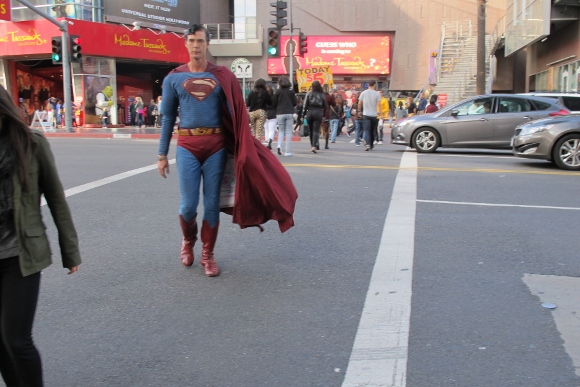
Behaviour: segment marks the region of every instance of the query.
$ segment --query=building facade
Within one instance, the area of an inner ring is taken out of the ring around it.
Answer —
[[[411,4],[404,0],[374,0],[360,1],[298,0],[287,1],[288,20],[294,27],[291,40],[289,30],[283,31],[284,51],[281,58],[268,58],[266,34],[272,20],[270,0],[105,0],[31,0],[34,5],[59,20],[69,20],[69,33],[80,36],[82,41],[82,61],[71,65],[74,102],[81,114],[83,125],[97,125],[100,119],[96,96],[108,86],[112,89],[110,113],[112,124],[130,123],[129,105],[136,96],[141,96],[146,103],[161,94],[161,82],[171,69],[189,60],[183,45],[183,30],[192,22],[206,24],[211,33],[210,61],[230,67],[235,63],[252,64],[251,74],[245,78],[240,77],[240,84],[250,89],[254,80],[260,77],[274,84],[281,75],[298,70],[297,76],[310,81],[332,73],[333,87],[360,91],[370,79],[378,80],[380,88],[411,93],[423,89],[430,81],[434,64],[432,53],[440,49],[442,23],[470,23],[477,26],[477,2],[473,0],[459,0],[452,2],[433,0],[417,0]],[[51,62],[51,37],[61,35],[56,26],[23,6],[17,0],[12,0],[11,21],[0,22],[0,82],[10,90],[27,115],[45,106],[47,94],[62,98],[62,67]],[[506,11],[505,0],[487,0],[487,30],[489,34]],[[289,49],[297,53],[296,36],[300,31],[308,37],[308,53],[290,60]]]

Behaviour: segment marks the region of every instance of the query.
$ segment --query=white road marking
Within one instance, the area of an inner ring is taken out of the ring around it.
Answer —
[[[555,321],[557,328],[561,335],[564,342],[564,346],[566,351],[572,359],[576,375],[580,376],[580,320],[578,317],[580,314],[580,278],[576,277],[530,274],[525,274],[522,280],[528,287],[533,295],[539,297],[538,308],[541,308],[540,303],[551,303],[556,304],[556,308],[550,311]]]
[[[546,209],[571,210],[580,210],[580,207],[566,207],[550,206],[528,205],[505,204],[495,203],[487,203],[465,202],[441,201],[433,200],[429,200],[417,199],[417,202],[431,203],[444,204],[465,205],[478,206],[501,207],[518,207],[523,208]]]
[[[406,375],[411,307],[417,185],[417,153],[406,151],[402,157],[393,192],[367,294],[345,377],[342,386],[347,387],[363,386],[402,387],[406,386]]]
[[[124,172],[108,177],[85,184],[65,190],[64,192],[66,197],[72,196],[104,185],[119,181],[142,173],[157,169],[157,164],[153,164],[148,166]],[[46,205],[46,201],[44,197],[41,200],[41,206]],[[169,164],[175,164],[175,159],[169,160]]]

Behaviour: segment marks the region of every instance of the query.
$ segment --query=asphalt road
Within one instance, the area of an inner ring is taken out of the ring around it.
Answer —
[[[406,148],[385,144],[368,153],[341,135],[330,150],[311,155],[307,141],[292,144],[293,158],[282,157],[299,192],[294,228],[281,235],[275,222],[269,222],[263,234],[254,229],[241,230],[223,214],[215,254],[223,275],[206,279],[199,265],[200,244],[195,248],[196,262],[192,268],[183,268],[178,257],[181,237],[177,216],[179,197],[175,164],[167,181],[152,170],[68,197],[79,236],[84,263],[79,273],[68,277],[55,256],[56,263],[44,272],[34,337],[43,357],[46,387],[99,386],[341,386],[347,370],[400,163]],[[512,158],[509,152],[441,150],[431,155],[416,155],[418,163],[411,315],[407,369],[402,371],[408,387],[467,386],[577,387],[580,383],[550,310],[542,308],[521,279],[527,273],[577,277],[580,270],[576,221],[580,207],[579,175],[558,170],[549,163]],[[50,139],[65,190],[156,163],[157,142],[149,140],[55,139]],[[47,208],[43,209],[54,253],[58,253],[56,233]]]

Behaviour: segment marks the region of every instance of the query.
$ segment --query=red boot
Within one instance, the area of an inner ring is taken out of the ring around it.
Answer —
[[[214,255],[213,251],[217,237],[219,226],[219,220],[212,229],[208,222],[204,220],[202,223],[201,235],[201,239],[203,244],[201,264],[205,270],[205,275],[209,277],[217,276],[220,274],[220,270],[217,264],[214,259]]]
[[[197,239],[197,233],[198,229],[196,219],[197,215],[192,218],[189,222],[186,222],[182,216],[183,215],[179,215],[180,224],[182,229],[183,237],[180,256],[183,265],[188,266],[192,266],[194,259],[193,247]]]

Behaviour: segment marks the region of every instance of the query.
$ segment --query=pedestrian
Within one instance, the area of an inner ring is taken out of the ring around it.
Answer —
[[[136,97],[131,103],[129,107],[130,119],[130,123],[131,127],[135,127],[137,115],[136,102],[137,104]]]
[[[438,108],[437,103],[438,95],[436,94],[432,94],[429,101],[429,105],[427,107],[425,111],[425,113],[433,113],[439,110],[439,106]]]
[[[319,139],[320,129],[326,108],[326,99],[319,81],[314,81],[312,84],[312,88],[305,97],[304,102],[304,109],[310,133],[311,153],[316,153],[319,148]]]
[[[162,117],[162,108],[161,110],[162,104],[162,95],[159,95],[157,99],[157,106],[158,114],[159,114],[156,120],[156,127],[161,127]]]
[[[336,143],[336,139],[340,128],[340,124],[343,113],[342,106],[342,101],[340,96],[336,97],[330,95],[331,99],[335,104],[329,103],[330,119],[330,128],[331,132],[330,143]]]
[[[266,83],[264,79],[258,78],[254,84],[254,89],[249,94],[246,100],[246,104],[249,109],[249,116],[251,128],[255,138],[261,141],[262,139],[262,135],[267,117],[266,109],[267,105],[271,104],[271,98],[266,89]]]
[[[299,130],[301,125],[303,125],[303,114],[302,110],[303,106],[303,101],[301,97],[297,97],[296,102],[294,109],[294,127],[293,132],[295,132]]]
[[[417,113],[417,107],[415,103],[414,102],[412,97],[407,97],[407,105],[406,107],[407,111],[407,115],[408,117],[412,117],[416,115]]]
[[[372,80],[368,83],[369,87],[361,93],[358,104],[358,110],[362,113],[365,142],[365,151],[373,150],[374,146],[375,134],[378,124],[377,114],[380,109],[380,94],[375,89],[376,85],[376,81]]]
[[[294,114],[296,102],[296,97],[289,79],[287,76],[281,76],[278,83],[280,87],[273,96],[273,105],[276,112],[276,116],[279,127],[277,154],[281,155],[281,149],[285,137],[286,143],[284,156],[292,156],[290,150],[293,130]]]
[[[272,100],[274,94],[271,86],[266,84],[266,89],[270,95],[271,103],[266,106],[266,111],[265,134],[265,139],[267,143],[267,148],[271,150],[272,149],[271,145],[275,135],[277,123],[276,111],[276,107],[273,105]]]
[[[403,105],[403,101],[399,101],[398,104],[398,108],[397,108],[395,113],[396,115],[396,123],[397,123],[404,119],[408,117],[407,110],[408,109],[405,109]]]
[[[204,268],[205,275],[211,277],[219,275],[220,271],[213,255],[220,222],[220,210],[233,216],[232,221],[242,228],[257,227],[271,219],[278,221],[282,233],[294,225],[293,216],[297,194],[289,174],[273,154],[250,134],[248,115],[239,83],[235,75],[226,67],[213,64],[207,61],[207,51],[210,39],[209,31],[202,25],[194,24],[185,32],[185,45],[190,58],[189,62],[173,70],[163,81],[162,127],[158,156],[158,171],[165,179],[169,171],[168,153],[171,136],[179,108],[180,118],[176,155],[181,195],[179,218],[183,236],[180,258],[184,266],[192,266],[194,259],[193,247],[197,239],[197,209],[203,176],[203,190],[204,212],[201,230],[202,252],[201,264]],[[235,188],[234,202],[220,207],[220,190],[229,152],[233,157]]]
[[[42,218],[40,204],[43,193],[57,228],[63,265],[70,275],[78,271],[81,261],[76,232],[49,144],[40,131],[31,131],[22,119],[20,112],[5,89],[0,85],[0,327],[0,371],[6,386],[42,387],[43,383],[41,359],[32,337],[32,330],[39,292],[41,271],[51,264],[51,253]]]
[[[147,122],[149,126],[154,126],[155,118],[154,112],[157,112],[157,106],[154,99],[153,98],[151,99],[147,109],[148,113]]]
[[[348,104],[348,100],[343,100],[342,104],[344,115],[344,125],[346,128],[346,133],[349,138],[350,136],[350,126],[352,125],[351,114],[351,108]]]
[[[395,113],[396,107],[396,103],[392,100],[392,96],[389,96],[389,127],[392,128],[393,124],[393,119],[397,118],[396,117],[396,111]]]
[[[381,98],[380,103],[380,108],[378,116],[378,138],[375,144],[383,145],[384,126],[388,119],[389,115],[389,102],[384,96],[382,91],[378,91]]]
[[[142,125],[143,127],[143,117],[144,105],[141,97],[136,97],[135,100],[136,120],[136,124],[140,130]]]
[[[428,101],[425,97],[425,93],[421,91],[420,96],[419,103],[417,109],[417,114],[424,114],[428,103]]]

